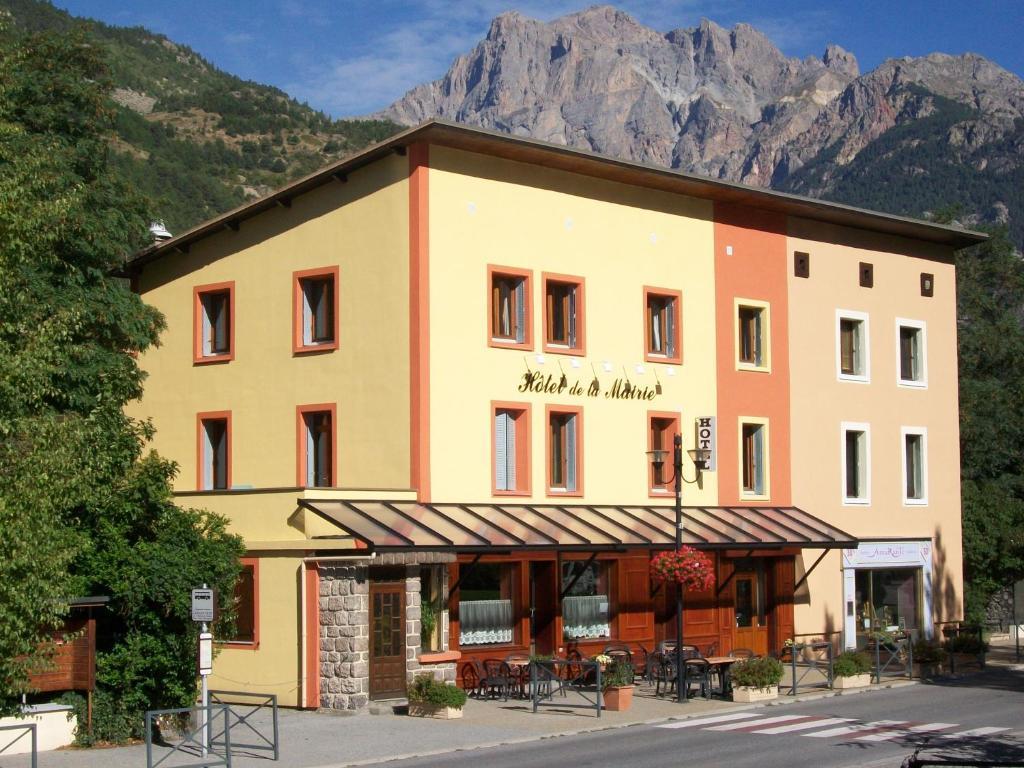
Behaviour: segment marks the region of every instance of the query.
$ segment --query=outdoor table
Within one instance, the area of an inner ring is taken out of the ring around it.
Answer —
[[[731,665],[741,659],[730,656],[709,656],[703,658],[710,666],[718,669],[721,683],[721,689],[720,694],[724,697],[730,689],[729,678],[729,672]]]

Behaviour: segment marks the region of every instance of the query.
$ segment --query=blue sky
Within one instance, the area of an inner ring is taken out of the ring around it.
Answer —
[[[206,0],[57,0],[54,4],[75,14],[119,25],[141,25],[191,47],[220,68],[242,77],[278,86],[295,97],[336,117],[364,114],[388,105],[416,84],[441,77],[457,54],[470,50],[486,33],[491,17],[513,9],[533,18],[548,20],[594,4],[585,0]],[[867,0],[839,2],[824,0],[623,0],[615,4],[641,22],[660,31],[693,26],[704,16],[726,27],[744,21],[760,29],[789,56],[820,55],[828,43],[837,43],[856,55],[864,72],[891,57],[923,55],[935,51],[951,53],[978,52],[1020,76],[1024,75],[1024,0]]]

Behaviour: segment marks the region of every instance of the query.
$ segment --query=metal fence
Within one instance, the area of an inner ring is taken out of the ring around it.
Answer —
[[[279,720],[277,696],[272,694],[257,694],[239,691],[209,690],[211,704],[228,706],[228,718],[227,732],[241,727],[244,737],[255,738],[254,743],[241,742],[238,738],[230,739],[231,748],[235,750],[242,749],[259,752],[271,752],[275,761],[279,760],[280,755],[279,740]],[[271,738],[262,732],[259,725],[252,722],[254,716],[266,709],[271,710]],[[224,731],[215,732],[211,722],[208,744],[222,746],[229,735]],[[251,699],[247,702],[234,702],[224,701],[222,697]]]
[[[791,678],[790,685],[786,694],[796,696],[801,689],[832,689],[834,674],[834,645],[833,636],[839,636],[839,631],[831,633],[795,634],[778,654],[779,660],[789,667]]]
[[[37,727],[36,723],[27,723],[23,724],[17,724],[0,726],[0,732],[9,731],[22,731],[19,735],[15,736],[12,740],[0,747],[0,754],[2,754],[26,735],[26,733],[30,735],[31,745],[31,768],[37,768],[38,760],[38,742]]]
[[[201,706],[147,711],[145,715],[146,768],[156,768],[176,756],[185,760],[198,758],[198,762],[168,763],[167,768],[212,768],[216,766],[231,767],[230,713],[228,705],[212,704],[206,707]],[[168,751],[154,761],[153,730],[158,718],[189,715],[189,722],[178,743],[171,742],[161,736],[161,741],[155,745]],[[219,751],[211,745],[205,747],[200,737],[204,731],[209,735],[216,721],[222,719],[223,739],[218,746],[223,748]]]
[[[602,706],[602,671],[600,663],[592,661],[557,659],[532,661],[529,666],[530,678],[530,686],[529,693],[534,714],[544,702],[552,703],[556,694],[566,697],[569,692],[582,698],[587,703],[583,708],[596,710],[596,716],[600,719]],[[565,706],[577,706],[566,703]]]
[[[913,642],[910,636],[896,638],[880,637],[868,638],[867,651],[871,657],[873,664],[872,675],[874,683],[881,683],[883,676],[911,678],[913,673]]]

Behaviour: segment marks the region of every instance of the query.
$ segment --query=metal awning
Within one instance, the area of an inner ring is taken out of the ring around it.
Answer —
[[[675,514],[672,506],[492,504],[465,504],[383,501],[298,500],[300,505],[327,520],[372,551],[430,550],[468,552],[523,550],[556,550],[611,551],[629,549],[665,549],[674,546]],[[727,507],[684,507],[683,543],[702,549],[756,549],[792,547],[814,549],[855,548],[856,538],[796,507],[731,506]]]

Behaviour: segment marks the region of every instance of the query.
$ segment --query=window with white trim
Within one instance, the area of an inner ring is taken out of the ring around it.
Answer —
[[[898,382],[901,386],[918,387],[925,387],[927,383],[926,356],[926,336],[925,323],[919,321],[903,319],[897,319],[897,348]]]
[[[579,442],[580,432],[579,428],[580,414],[573,412],[550,412],[549,419],[548,457],[549,461],[549,490],[554,493],[573,493],[579,490]]]
[[[495,272],[492,276],[491,297],[492,316],[491,321],[491,333],[492,341],[500,343],[523,344],[527,342],[528,304],[527,294],[528,282],[525,276],[503,274]]]
[[[767,364],[767,307],[739,304],[737,308],[737,359],[739,366],[746,368],[765,368]]]
[[[741,488],[743,496],[767,496],[767,426],[762,423],[741,423]]]
[[[868,316],[864,313],[837,309],[837,329],[836,352],[837,375],[840,380],[868,382],[870,378],[869,329]]]
[[[304,347],[330,344],[335,341],[334,295],[335,291],[335,282],[333,274],[299,279],[302,300],[302,343]]]
[[[203,418],[201,422],[201,429],[202,453],[201,457],[202,467],[202,490],[223,490],[228,488],[228,446],[229,436],[228,420],[224,418]]]
[[[302,413],[302,419],[304,442],[304,479],[305,487],[333,487],[333,434],[332,413],[328,411],[307,411]]]
[[[843,498],[844,504],[870,504],[870,436],[868,424],[842,423],[842,443],[841,447],[842,459]]]
[[[911,428],[905,427],[901,429],[903,462],[903,499],[905,504],[912,505],[927,505],[927,467],[926,430],[922,428]]]

